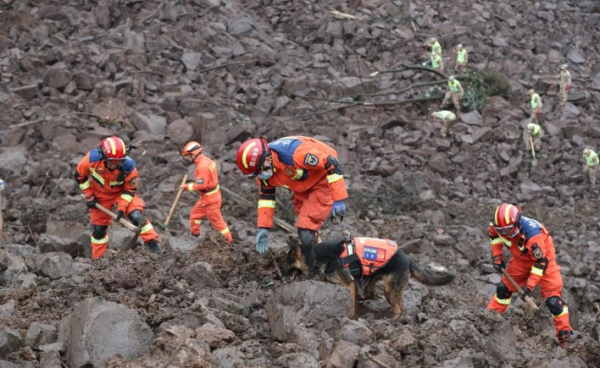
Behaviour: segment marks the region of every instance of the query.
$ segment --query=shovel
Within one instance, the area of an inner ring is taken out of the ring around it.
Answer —
[[[124,218],[118,220],[119,223],[133,232],[135,233],[132,237],[122,249],[124,251],[131,249],[134,247],[140,232],[140,228],[137,227],[129,221]],[[109,216],[114,220],[116,220],[118,216],[114,213],[100,204],[96,203],[95,207]]]
[[[0,244],[2,243],[3,239],[3,224],[2,205],[2,195],[1,193],[5,186],[5,182],[1,179],[0,180]]]
[[[533,158],[532,162],[532,166],[536,166],[537,165],[537,161],[535,153],[535,150],[532,137],[533,136],[529,135],[529,139],[532,152]]]
[[[188,176],[189,175],[185,174],[177,194],[169,212],[164,224],[158,224],[159,226],[164,232],[161,238],[161,243],[168,249],[172,249],[169,242],[170,234],[168,231],[168,225],[176,207],[184,189],[182,186],[186,183]]]
[[[524,293],[523,289],[519,286],[506,270],[507,269],[502,269],[503,274],[510,282],[517,291],[520,297],[524,294]],[[536,305],[534,300],[531,297],[527,296],[525,298],[526,303],[531,307],[531,309],[535,311],[538,310],[538,306]]]

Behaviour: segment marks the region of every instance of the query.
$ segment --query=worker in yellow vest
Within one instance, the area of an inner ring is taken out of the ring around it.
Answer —
[[[440,104],[440,109],[444,109],[444,108],[448,103],[451,98],[457,113],[460,113],[460,101],[464,95],[464,91],[459,81],[452,74],[448,79],[448,89],[443,100],[441,106]]]
[[[533,142],[534,147],[537,152],[541,149],[541,141],[544,134],[542,129],[540,125],[532,123],[528,123],[525,131],[524,138],[526,149],[529,151],[531,148],[531,142]]]
[[[593,149],[587,148],[583,150],[583,155],[586,161],[583,172],[588,174],[591,185],[593,186],[595,185],[597,168],[599,164],[599,159],[597,154]]]
[[[432,117],[442,121],[441,132],[442,137],[446,137],[449,129],[449,124],[455,120],[456,120],[456,116],[453,112],[446,110],[440,110],[432,113]]]
[[[455,50],[454,51],[456,54],[456,66],[455,68],[456,72],[462,73],[466,71],[466,67],[468,62],[468,53],[466,49],[464,48],[462,44],[458,44]]]
[[[534,89],[530,89],[529,94],[531,98],[530,103],[531,109],[531,113],[530,122],[533,123],[537,123],[539,118],[540,115],[541,117],[542,112],[542,108],[543,106],[541,98],[535,91]]]

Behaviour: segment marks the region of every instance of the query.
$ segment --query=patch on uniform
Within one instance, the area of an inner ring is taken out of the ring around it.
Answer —
[[[130,180],[130,186],[134,188],[136,187],[138,183],[137,178],[138,177],[135,177]]]
[[[536,259],[541,259],[543,256],[542,250],[541,250],[537,244],[538,243],[535,243],[531,246],[532,254]]]
[[[203,178],[200,178],[196,180],[196,184],[200,185],[204,183]]]
[[[319,162],[319,161],[318,157],[313,155],[309,153],[308,152],[305,156],[304,164],[311,166],[316,166]]]
[[[365,260],[376,261],[384,261],[385,259],[386,250],[384,249],[377,248],[368,246],[365,246],[363,252],[362,258]]]
[[[294,168],[289,167],[285,167],[284,172],[287,176],[291,177],[295,175],[295,173],[293,169]]]

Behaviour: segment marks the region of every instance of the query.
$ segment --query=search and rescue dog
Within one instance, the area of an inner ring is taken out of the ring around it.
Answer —
[[[342,285],[349,289],[352,299],[349,318],[356,318],[359,298],[373,299],[375,295],[375,286],[378,281],[383,280],[385,297],[393,309],[395,321],[399,320],[403,313],[403,293],[411,276],[423,284],[433,286],[448,284],[454,280],[455,274],[448,273],[438,276],[429,274],[423,270],[400,250],[393,240],[359,237],[349,238],[341,238],[336,240],[314,244],[299,244],[295,238],[290,237],[287,243],[290,247],[285,262],[285,275],[291,275],[293,279],[300,273],[305,276],[311,276],[316,273],[323,280]]]

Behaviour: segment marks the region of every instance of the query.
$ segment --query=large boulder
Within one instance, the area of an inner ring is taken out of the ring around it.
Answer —
[[[39,270],[42,275],[55,279],[72,275],[74,270],[73,267],[73,260],[70,255],[62,252],[54,252],[50,253],[46,253],[40,256],[41,257],[40,270]]]
[[[22,347],[22,340],[20,335],[18,331],[14,330],[4,327],[0,328],[0,358],[6,358],[8,354],[18,350]]]
[[[126,307],[117,303],[109,302],[94,297],[86,299],[78,304],[70,315],[60,323],[59,341],[66,341],[66,360],[70,367],[76,368],[87,367],[103,367],[106,360],[116,354],[120,354],[124,361],[130,361],[147,352],[155,336],[147,324],[142,321],[138,314]]]
[[[343,286],[315,281],[304,281],[285,285],[275,290],[273,296],[267,301],[266,308],[269,320],[272,336],[281,341],[286,341],[290,332],[300,323],[305,325],[310,323],[317,325],[331,318],[347,315],[350,309],[351,301],[349,292]]]

